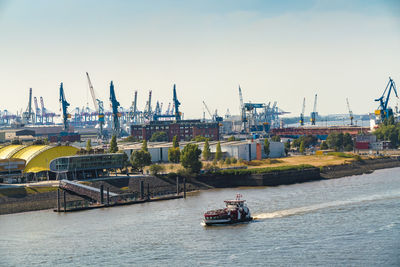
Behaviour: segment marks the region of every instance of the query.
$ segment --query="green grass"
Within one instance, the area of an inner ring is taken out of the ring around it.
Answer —
[[[315,168],[311,165],[306,164],[303,164],[299,165],[290,165],[286,166],[268,167],[263,168],[243,169],[235,169],[219,170],[211,174],[224,175],[233,175],[231,176],[238,175],[259,174],[274,172],[284,171],[293,170],[302,170],[308,168]]]
[[[354,155],[342,152],[329,152],[328,155],[340,157],[345,158],[354,158]]]
[[[58,190],[57,189],[57,187],[17,187],[13,188],[4,188],[0,189],[0,197],[22,197],[26,196],[30,194],[34,194],[45,193]]]

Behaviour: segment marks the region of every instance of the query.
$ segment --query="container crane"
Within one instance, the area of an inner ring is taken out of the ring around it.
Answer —
[[[311,111],[311,116],[310,120],[312,125],[316,125],[316,121],[317,113],[316,108],[317,110],[317,94],[315,94],[314,104],[313,111],[312,113]]]
[[[59,102],[61,103],[62,107],[62,115],[63,119],[64,131],[68,132],[69,126],[68,119],[72,117],[71,116],[68,112],[68,110],[67,110],[70,105],[67,101],[65,97],[65,95],[63,87],[63,83],[61,81],[60,88],[60,95]]]
[[[347,106],[349,114],[350,122],[351,127],[353,124],[353,120],[354,118],[352,110],[351,110],[348,98],[346,98]]]
[[[137,113],[137,91],[135,91],[134,94],[134,101],[132,103],[131,108],[131,112],[130,117],[131,115],[131,121],[135,124],[139,123],[138,122]]]
[[[41,112],[38,106],[38,104],[37,97],[34,97],[35,113],[35,123],[40,123],[42,122],[42,118],[44,117],[41,116]]]
[[[178,101],[177,96],[176,90],[176,86],[174,83],[173,90],[173,99],[175,111],[175,115],[174,113],[175,119],[176,121],[180,121],[181,119],[181,113],[179,111],[179,106],[182,104]]]
[[[239,92],[240,108],[241,120],[243,124],[243,129],[246,130],[246,123],[247,121],[245,108],[243,100],[242,91],[240,85],[239,86]]]
[[[381,97],[374,100],[379,102],[379,106],[377,110],[375,110],[375,114],[376,116],[380,116],[381,120],[387,119],[391,116],[393,116],[393,111],[388,105],[390,99],[390,95],[392,90],[394,91],[397,98],[398,98],[398,96],[395,84],[393,80],[389,76],[389,81]],[[385,97],[385,95],[387,91],[387,95]]]
[[[303,101],[302,111],[300,115],[300,119],[299,123],[300,121],[300,126],[304,126],[304,121],[305,105],[305,98],[304,96]]]
[[[121,115],[118,110],[120,104],[117,100],[115,94],[114,88],[113,81],[111,81],[110,86],[110,100],[112,108],[113,124],[113,135],[116,135],[114,136],[119,137],[120,135],[120,125],[119,118]]]
[[[34,114],[32,110],[32,88],[30,88],[29,91],[29,98],[28,105],[26,111],[22,113],[22,121],[24,124],[28,124],[34,120]]]
[[[103,130],[105,122],[104,105],[103,101],[102,101],[97,98],[96,98],[94,89],[89,76],[88,72],[86,72],[86,74],[90,90],[92,98],[93,104],[97,113],[98,113],[99,129],[99,137],[101,138],[105,138],[104,132]]]

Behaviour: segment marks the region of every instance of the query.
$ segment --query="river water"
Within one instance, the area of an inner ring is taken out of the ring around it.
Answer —
[[[372,174],[277,187],[241,188],[203,191],[191,194],[188,198],[64,214],[58,214],[51,211],[42,211],[0,216],[0,266],[46,266],[63,265],[86,266],[221,266],[268,266],[283,265],[308,266],[312,265],[337,266],[347,265],[356,266],[400,266],[400,168],[376,171]],[[243,194],[253,214],[257,219],[253,222],[235,225],[206,227],[201,224],[202,214],[207,210],[223,206],[223,200],[233,198],[237,192]]]

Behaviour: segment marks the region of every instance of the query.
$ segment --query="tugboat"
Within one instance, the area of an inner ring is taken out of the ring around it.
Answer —
[[[242,196],[243,195],[237,194],[235,200],[225,200],[226,208],[222,209],[207,211],[204,215],[204,222],[206,225],[225,224],[229,224],[243,222],[251,221],[253,219],[250,214],[250,211],[245,203],[245,200],[241,200]]]

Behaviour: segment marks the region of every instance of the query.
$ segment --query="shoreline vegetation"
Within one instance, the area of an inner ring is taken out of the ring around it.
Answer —
[[[338,178],[355,175],[370,173],[378,169],[400,167],[400,159],[387,157],[362,157],[349,153],[334,152],[327,155],[295,156],[276,159],[267,159],[248,162],[246,168],[226,169],[217,169],[196,176],[186,177],[187,192],[215,188],[224,188],[244,186],[277,186],[318,180]],[[22,212],[56,208],[57,182],[48,183],[23,186],[10,186],[0,187],[0,215]],[[85,181],[81,183],[96,187],[106,184],[112,192],[120,193],[139,192],[139,178],[130,177],[118,177],[113,179]],[[141,177],[149,184],[150,192],[155,195],[161,192],[176,190],[176,168],[169,167],[170,173],[162,175]],[[79,200],[79,197],[71,195],[67,197],[67,201]]]

